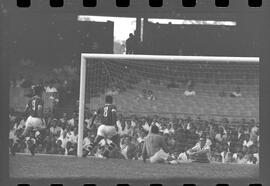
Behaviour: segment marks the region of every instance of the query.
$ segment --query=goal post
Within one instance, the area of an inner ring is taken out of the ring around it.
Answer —
[[[87,80],[87,60],[95,59],[104,60],[140,60],[142,65],[142,62],[152,61],[167,62],[205,62],[222,63],[226,62],[230,63],[232,62],[249,64],[250,63],[259,63],[260,59],[259,57],[244,57],[210,56],[180,56],[158,55],[133,55],[111,54],[106,54],[82,53],[81,56],[80,78],[79,111],[78,135],[77,157],[82,157],[82,152],[84,129],[84,119],[86,91],[86,86],[90,86],[90,84]]]
[[[81,55],[81,61],[80,78],[80,88],[79,105],[79,110],[78,133],[78,142],[77,153],[78,157],[82,157],[82,153],[83,137],[84,119],[84,115],[85,99],[85,95],[86,77],[86,59],[84,55]]]

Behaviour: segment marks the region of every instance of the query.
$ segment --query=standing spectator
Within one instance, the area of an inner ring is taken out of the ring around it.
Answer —
[[[50,133],[52,137],[54,137],[58,138],[59,137],[61,132],[61,128],[56,124],[58,124],[58,120],[57,119],[53,119],[51,122],[51,126],[49,130],[50,130]]]
[[[21,74],[19,77],[19,78],[16,79],[16,83],[15,87],[22,87],[20,86],[24,83],[25,79]]]
[[[142,121],[142,128],[147,132],[149,132],[150,128],[150,127],[146,119],[143,118]]]
[[[68,117],[67,113],[63,113],[63,115],[61,119],[60,120],[60,121],[62,125],[62,126],[68,122]]]
[[[257,142],[258,138],[259,129],[255,124],[250,130],[250,141]]]
[[[134,36],[131,32],[129,35],[129,37],[126,41],[126,54],[134,54],[135,40]]]
[[[45,92],[48,93],[53,93],[57,92],[56,86],[55,88],[52,83],[51,81],[48,86],[45,87]]]
[[[196,134],[196,130],[195,126],[191,125],[190,124],[190,128],[186,130],[186,135],[187,141],[186,145],[188,149],[189,148],[195,145],[199,138],[198,134]]]
[[[59,154],[64,155],[65,154],[65,150],[62,146],[62,141],[61,140],[57,140],[56,142],[55,149],[54,147],[52,153],[55,154]]]
[[[76,112],[73,112],[72,118],[71,119],[67,121],[67,124],[73,127],[78,125],[78,116]]]

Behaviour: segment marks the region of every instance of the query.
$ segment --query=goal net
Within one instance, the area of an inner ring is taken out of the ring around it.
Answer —
[[[228,118],[232,119],[237,118],[259,119],[259,58],[255,57],[221,57],[199,56],[173,56],[151,55],[128,55],[94,54],[81,54],[81,62],[79,124],[79,138],[78,155],[81,156],[81,144],[83,131],[84,113],[86,108],[91,111],[95,110],[104,104],[104,99],[105,95],[110,94],[114,96],[114,102],[117,106],[118,113],[125,115],[129,115],[144,116],[151,115],[212,118]]]

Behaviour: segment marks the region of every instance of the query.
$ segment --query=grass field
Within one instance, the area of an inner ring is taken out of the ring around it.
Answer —
[[[29,155],[22,155],[18,154],[14,157],[10,155],[10,177],[17,182],[25,178],[34,182],[38,179],[48,179],[48,178],[57,182],[58,179],[64,179],[75,180],[88,179],[97,182],[101,180],[111,180],[129,182],[129,180],[150,180],[159,183],[165,180],[170,181],[176,181],[206,179],[222,180],[227,179],[238,180],[243,179],[249,182],[253,182],[253,180],[257,180],[259,176],[259,167],[255,165],[222,164],[216,163],[209,164],[199,163],[184,163],[176,165],[158,164],[143,163],[142,161],[136,160],[101,159],[95,158],[83,158],[59,156],[38,155],[33,157]]]

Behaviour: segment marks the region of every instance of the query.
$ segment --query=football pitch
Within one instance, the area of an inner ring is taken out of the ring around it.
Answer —
[[[10,156],[9,166],[10,176],[15,184],[15,182],[21,183],[22,178],[36,182],[40,179],[50,179],[55,181],[63,179],[75,180],[88,179],[94,183],[100,180],[111,180],[129,182],[129,180],[151,180],[159,183],[165,180],[170,181],[196,180],[203,179],[210,179],[219,180],[230,179],[234,180],[243,179],[249,182],[253,180],[257,180],[259,177],[259,166],[255,165],[224,164],[216,163],[207,164],[205,163],[183,163],[175,165],[161,164],[152,164],[137,160],[100,159],[98,158],[82,158],[67,156],[69,157],[63,156],[39,155],[34,156],[18,154],[15,156]]]

